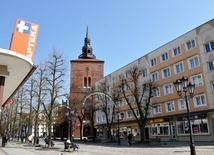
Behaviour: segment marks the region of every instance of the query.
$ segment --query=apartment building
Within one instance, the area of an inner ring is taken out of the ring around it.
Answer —
[[[195,84],[194,98],[188,98],[188,102],[190,113],[190,119],[192,127],[192,133],[195,141],[214,141],[214,135],[214,71],[214,18],[175,39],[152,51],[138,59],[119,69],[96,82],[96,87],[98,87],[101,82],[106,82],[107,92],[110,94],[112,90],[116,88],[120,82],[121,78],[128,78],[128,72],[131,68],[136,66],[143,71],[143,73],[140,79],[141,86],[148,80],[152,80],[153,92],[152,105],[149,112],[148,121],[145,132],[146,138],[158,136],[162,140],[168,140],[189,141],[189,130],[187,118],[187,110],[184,98],[179,97],[175,88],[173,82],[182,77],[186,77]],[[119,101],[119,111],[124,113],[124,119],[120,121],[120,131],[121,135],[126,135],[130,130],[133,134],[135,139],[139,139],[139,128],[125,100],[122,97]],[[102,112],[97,112],[96,116],[99,121],[96,122],[98,133],[101,133],[102,137],[106,138],[106,119],[98,119],[104,116]],[[116,130],[117,128],[116,123],[112,130]],[[130,100],[133,101],[133,97],[130,96]]]

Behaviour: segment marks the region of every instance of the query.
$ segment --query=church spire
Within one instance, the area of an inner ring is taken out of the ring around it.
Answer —
[[[84,40],[84,46],[82,48],[82,54],[80,54],[78,58],[89,59],[95,59],[96,57],[92,52],[93,50],[90,44],[90,38],[88,36],[88,26],[87,24],[86,32],[86,36]]]

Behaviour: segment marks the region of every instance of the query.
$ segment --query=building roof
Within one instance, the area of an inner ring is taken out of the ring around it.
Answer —
[[[0,48],[0,66],[4,66],[7,68],[7,72],[6,76],[0,69],[0,76],[5,76],[5,81],[3,94],[3,98],[2,105],[4,106],[6,103],[16,92],[27,80],[30,77],[37,67],[33,65],[33,63],[30,59],[23,55],[13,51],[5,49]]]

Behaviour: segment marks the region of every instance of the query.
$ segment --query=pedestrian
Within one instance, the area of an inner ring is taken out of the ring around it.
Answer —
[[[131,133],[129,133],[128,138],[128,142],[131,148],[132,145],[132,143],[133,135]]]
[[[2,147],[5,147],[6,142],[7,144],[7,139],[8,135],[7,134],[7,130],[4,130],[4,133],[2,133]]]

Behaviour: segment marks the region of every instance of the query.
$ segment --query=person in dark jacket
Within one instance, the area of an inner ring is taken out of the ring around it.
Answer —
[[[131,148],[132,145],[132,143],[133,135],[131,133],[129,133],[128,138],[128,142]]]
[[[7,144],[7,139],[8,135],[7,134],[7,130],[4,130],[4,133],[2,133],[2,147],[5,147],[6,142]]]

